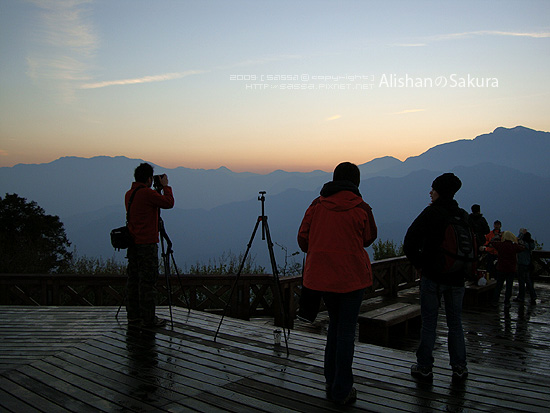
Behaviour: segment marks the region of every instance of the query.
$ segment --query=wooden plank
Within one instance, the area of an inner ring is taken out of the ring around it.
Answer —
[[[391,326],[405,321],[420,316],[420,306],[411,304],[398,309],[371,317],[363,315],[360,317],[363,319],[367,319],[374,323],[380,322],[388,326]]]
[[[57,308],[43,308],[36,312],[23,308],[0,308],[0,316],[7,321],[0,329],[0,345],[7,338],[13,348],[19,338],[25,345],[21,348],[32,350],[31,341],[35,330],[37,344],[49,346],[57,330],[66,347],[52,346],[50,355],[46,350],[40,360],[0,373],[0,387],[11,401],[21,400],[22,391],[48,401],[54,406],[65,406],[67,411],[91,411],[91,406],[106,410],[128,405],[142,411],[281,411],[285,412],[340,411],[339,407],[325,400],[323,366],[325,337],[292,329],[289,340],[291,354],[287,359],[284,347],[273,344],[273,326],[225,318],[217,342],[212,339],[220,319],[217,315],[174,308],[174,329],[168,328],[145,334],[126,329],[126,323],[114,319],[115,308],[89,308],[72,312]],[[434,383],[428,387],[420,385],[410,378],[409,369],[415,358],[413,350],[400,350],[356,343],[354,373],[359,394],[357,404],[345,411],[493,411],[511,409],[527,411],[545,411],[550,402],[548,391],[550,380],[546,367],[529,366],[529,371],[513,370],[512,366],[491,367],[494,360],[519,356],[522,345],[534,364],[541,364],[549,358],[546,316],[547,306],[536,307],[527,322],[514,312],[511,319],[499,311],[485,314],[471,313],[481,327],[488,322],[495,330],[481,330],[470,338],[471,345],[477,343],[486,356],[483,360],[470,363],[470,377],[463,387],[452,385],[446,350],[446,330],[439,327]],[[168,308],[159,308],[159,312],[166,317]],[[493,348],[484,345],[492,339]],[[73,337],[65,335],[65,331],[72,331]],[[439,323],[445,324],[441,313]],[[413,348],[418,343],[410,339]],[[522,339],[514,343],[514,336]],[[491,336],[488,331],[499,332]]]

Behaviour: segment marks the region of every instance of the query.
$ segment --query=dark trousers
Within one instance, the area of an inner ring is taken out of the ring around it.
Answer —
[[[136,320],[140,319],[147,323],[153,322],[155,315],[156,284],[159,274],[158,267],[159,263],[158,258],[158,244],[141,244],[132,246],[128,248],[128,263],[127,272],[128,276],[127,285],[127,316],[129,320]]]
[[[517,298],[522,302],[525,298],[525,289],[526,285],[530,296],[531,300],[535,300],[537,297],[532,280],[530,274],[530,266],[526,265],[518,264],[518,279],[519,289]]]
[[[326,343],[324,361],[324,371],[327,387],[331,390],[332,398],[337,401],[345,399],[350,392],[354,382],[352,368],[357,320],[363,297],[364,289],[346,293],[340,293],[324,292],[323,298],[329,314],[329,324]]]
[[[512,293],[513,283],[516,273],[514,272],[505,272],[497,271],[497,284],[494,292],[493,301],[493,305],[497,305],[499,301],[503,285],[506,283],[505,296],[504,302],[506,305],[510,303]]]
[[[426,277],[422,277],[420,288],[421,312],[422,325],[421,330],[421,341],[418,349],[416,353],[418,366],[427,367],[432,367],[434,362],[433,353],[437,336],[436,333],[438,314],[442,297],[444,302],[446,319],[448,330],[448,350],[450,358],[450,364],[454,367],[465,367],[467,363],[466,358],[466,351],[464,335],[462,323],[462,306],[465,289],[464,287],[453,286],[438,284]]]

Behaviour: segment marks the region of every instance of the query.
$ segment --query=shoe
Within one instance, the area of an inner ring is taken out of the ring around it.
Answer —
[[[464,380],[468,377],[468,370],[466,366],[453,366],[452,380],[455,382],[460,382]]]
[[[423,367],[418,365],[419,364],[414,364],[411,368],[411,374],[414,378],[422,380],[432,380],[433,378],[432,366],[427,366]]]
[[[357,399],[357,392],[354,386],[352,388],[348,394],[344,399],[340,401],[336,401],[337,404],[342,405],[349,405],[355,403]]]
[[[142,327],[147,328],[157,328],[162,327],[166,325],[166,320],[155,316],[152,322],[144,322],[142,323]]]

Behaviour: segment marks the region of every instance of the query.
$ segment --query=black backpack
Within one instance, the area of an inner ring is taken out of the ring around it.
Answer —
[[[475,263],[477,259],[477,243],[475,235],[470,224],[467,212],[462,209],[460,209],[453,213],[445,211],[445,219],[446,223],[443,241],[441,245],[441,249],[444,257],[444,263],[442,273],[447,274],[462,272],[466,278],[472,277],[475,273]]]

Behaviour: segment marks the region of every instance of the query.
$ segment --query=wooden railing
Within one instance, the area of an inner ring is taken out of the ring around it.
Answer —
[[[532,276],[534,281],[539,281],[550,282],[550,251],[537,250],[532,252],[533,270]]]
[[[30,274],[0,274],[0,305],[69,306],[118,306],[124,304],[126,277],[119,275],[60,275]],[[226,306],[235,281],[235,275],[186,275],[160,276],[157,285],[160,305],[168,305],[170,298],[172,305],[221,314]],[[227,307],[227,316],[245,319],[262,316],[274,316],[277,325],[281,325],[281,304],[278,299],[277,286],[274,276],[267,274],[243,275],[239,279],[232,296],[231,302]],[[411,266],[405,256],[373,263],[373,286],[366,290],[365,299],[380,296],[396,296],[398,291],[416,285],[417,280]],[[297,311],[301,287],[301,276],[287,276],[278,278],[284,307],[291,325]]]

